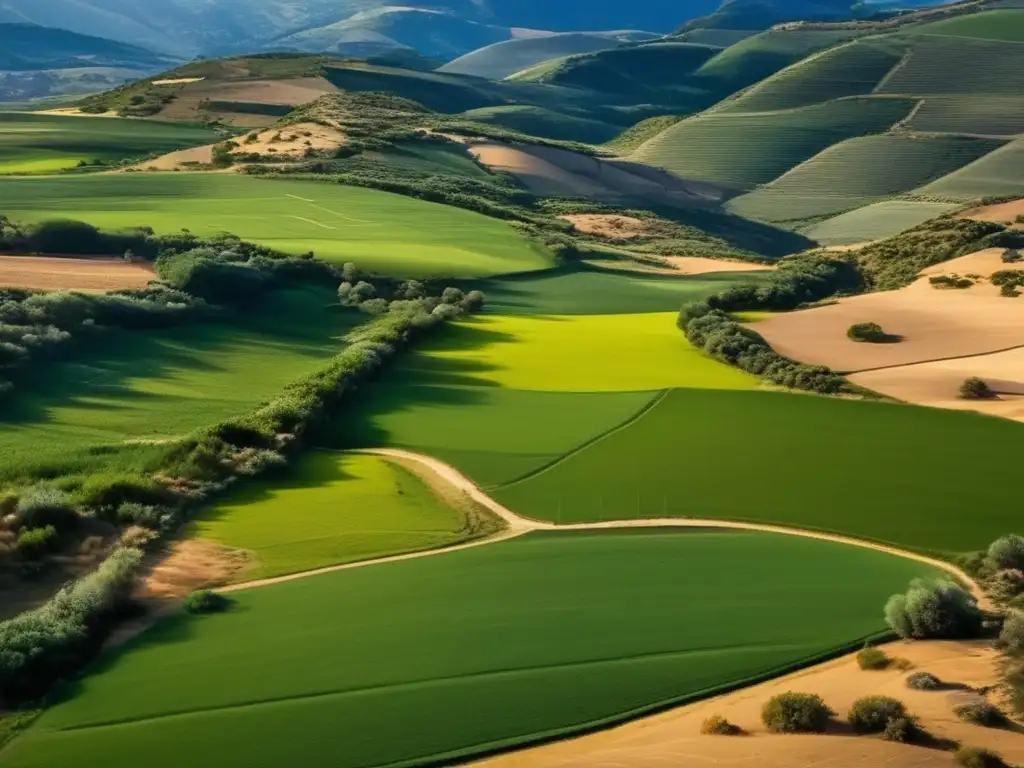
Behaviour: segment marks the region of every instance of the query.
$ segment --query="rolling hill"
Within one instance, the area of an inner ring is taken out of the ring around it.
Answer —
[[[543,62],[580,54],[592,53],[614,47],[625,42],[636,42],[655,37],[652,33],[636,31],[617,31],[613,32],[578,32],[516,38],[488,45],[457,58],[440,67],[438,71],[457,74],[462,74],[499,80]]]

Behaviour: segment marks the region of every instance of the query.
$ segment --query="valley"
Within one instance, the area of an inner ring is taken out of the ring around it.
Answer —
[[[909,8],[820,0],[634,3],[425,2],[401,8],[366,0],[202,4],[173,0],[147,14],[108,1],[13,3],[0,10],[0,35],[21,24],[39,41],[0,58],[0,230],[0,763],[11,768],[181,766],[406,768],[730,764],[1001,768],[1024,761],[1024,544],[1016,502],[1016,447],[1023,431],[1024,88],[1020,81],[1024,7],[1018,0],[974,0]],[[3,91],[9,72],[87,71],[91,62],[111,70],[91,88],[52,93]]]

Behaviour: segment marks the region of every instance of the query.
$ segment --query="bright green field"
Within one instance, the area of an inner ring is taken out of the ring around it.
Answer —
[[[829,219],[803,232],[809,237],[825,245],[841,245],[862,243],[886,238],[897,234],[959,207],[955,204],[915,202],[911,201],[894,200],[871,204]]]
[[[245,412],[279,392],[284,386],[316,369],[343,348],[342,336],[366,316],[340,308],[332,291],[322,288],[302,288],[272,293],[265,307],[234,322],[206,323],[157,331],[116,333],[116,344],[84,348],[76,357],[44,367],[32,385],[6,402],[0,420],[0,455],[4,456],[0,480],[34,466],[56,463],[72,470],[79,465],[112,462],[116,457],[89,450],[97,446],[124,447],[128,440],[160,440],[180,436],[194,429]]]
[[[465,515],[446,504],[422,481],[398,465],[376,456],[315,452],[302,457],[285,477],[244,484],[203,513],[190,529],[193,535],[230,547],[248,550],[255,556],[254,567],[244,573],[245,580],[270,577],[371,558],[437,548],[470,536]]]
[[[676,311],[683,305],[721,291],[733,285],[764,280],[766,272],[723,273],[689,277],[671,277],[641,276],[590,269],[552,271],[544,274],[483,281],[479,287],[487,295],[486,312],[507,315],[534,314],[586,315]]]
[[[765,187],[730,202],[729,210],[741,215],[769,222],[781,222],[835,214],[906,192],[947,175],[1000,148],[1004,142],[997,140],[949,136],[924,137],[887,134],[856,138],[836,144]]]
[[[561,734],[732,685],[803,662],[883,629],[881,606],[888,595],[931,571],[921,564],[854,547],[767,533],[647,531],[533,534],[502,543],[431,557],[339,572],[238,593],[236,608],[224,614],[194,618],[176,615],[114,653],[78,685],[75,697],[48,710],[32,728],[3,751],[4,768],[135,768],[142,758],[149,768],[253,768],[364,768],[436,761],[445,765],[463,756]]]
[[[4,213],[13,220],[29,222],[58,217],[81,219],[102,227],[150,226],[158,232],[171,232],[186,228],[202,236],[227,231],[245,239],[292,253],[314,252],[321,258],[338,262],[353,261],[364,269],[411,276],[483,276],[551,267],[551,259],[506,223],[473,212],[378,191],[326,183],[260,179],[239,174],[184,173],[139,173],[80,177],[0,180],[0,199],[4,200]]]
[[[961,552],[983,548],[990,540],[1019,528],[1019,512],[1008,501],[1016,491],[1017,446],[1024,435],[1024,426],[1008,421],[973,414],[891,404],[850,401],[784,393],[675,390],[636,422],[541,473],[492,494],[505,505],[528,516],[567,522],[669,515],[750,520],[832,531],[922,550]],[[760,448],[751,448],[754,435]]]
[[[442,343],[446,348],[435,346],[425,353],[431,365],[442,371],[462,372],[466,384],[487,387],[497,386],[526,390],[594,392],[652,390],[675,386],[734,389],[749,389],[759,386],[756,378],[713,360],[693,349],[675,325],[675,312],[623,315],[563,316],[484,316],[463,322]]]
[[[0,116],[0,174],[27,174],[52,172],[74,167],[81,161],[91,163],[98,160],[106,163],[164,153],[218,141],[220,134],[207,127],[143,120],[46,115],[34,113],[2,112]],[[5,208],[11,198],[4,194]]]
[[[641,146],[632,156],[634,160],[665,168],[681,176],[744,187],[767,183],[835,143],[862,135],[883,132],[908,115],[914,104],[910,99],[891,99],[853,98],[784,111],[756,113],[711,112],[681,121]]]

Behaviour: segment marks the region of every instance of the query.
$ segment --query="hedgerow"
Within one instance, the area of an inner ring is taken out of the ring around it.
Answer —
[[[55,682],[73,675],[91,658],[106,636],[129,595],[135,572],[143,554],[137,549],[125,548],[116,551],[93,573],[62,589],[42,607],[0,623],[0,705],[13,706],[42,695]]]

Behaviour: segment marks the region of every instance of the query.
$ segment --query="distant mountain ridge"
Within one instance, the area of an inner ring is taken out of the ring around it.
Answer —
[[[49,28],[30,23],[0,23],[0,70],[15,71],[26,71],[44,69],[61,69],[79,67],[122,67],[139,69],[150,68],[156,69],[165,68],[175,62],[173,58],[133,45],[98,37],[80,34],[62,29]]]

